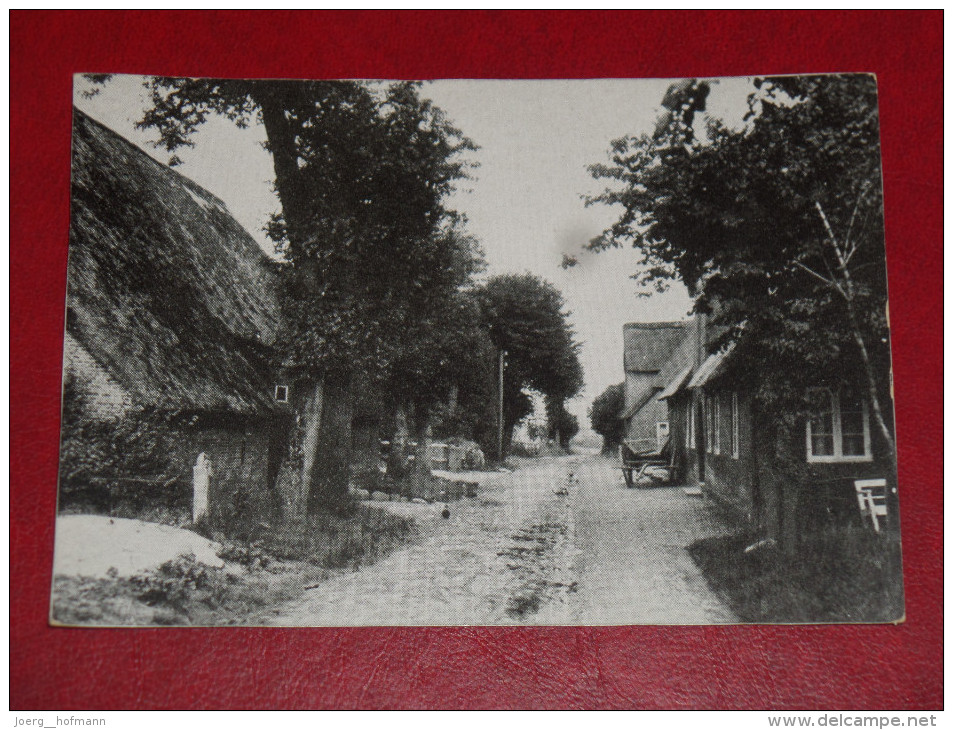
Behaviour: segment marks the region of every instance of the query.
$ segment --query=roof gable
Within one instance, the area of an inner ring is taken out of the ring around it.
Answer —
[[[223,410],[249,412],[272,406],[264,383],[270,346],[275,343],[280,323],[276,277],[266,256],[216,196],[155,160],[134,145],[82,113],[74,109],[69,268],[67,286],[68,331],[143,405],[179,410]]]
[[[651,322],[649,323],[631,323],[624,325],[623,331],[624,341],[624,366],[626,371],[645,372],[657,372],[661,370],[672,354],[685,338],[685,322]]]

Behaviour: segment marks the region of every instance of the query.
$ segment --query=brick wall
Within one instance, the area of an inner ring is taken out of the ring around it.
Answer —
[[[277,495],[273,487],[273,477],[271,465],[271,439],[267,423],[251,421],[232,425],[199,425],[192,428],[182,454],[190,473],[198,454],[204,452],[212,465],[209,490],[209,521],[215,526],[228,530],[243,530],[262,522],[269,522],[276,517],[279,507]]]
[[[725,390],[706,393],[706,406],[719,416],[715,427],[719,433],[708,446],[705,456],[705,491],[732,511],[736,516],[749,523],[758,520],[759,502],[756,484],[756,467],[752,446],[751,398],[744,392],[737,393],[738,413],[738,440],[737,459],[732,452],[732,406],[733,392]],[[715,453],[717,444],[719,453]]]
[[[100,420],[116,420],[132,408],[131,396],[90,354],[74,337],[67,332],[64,341],[64,377],[72,377],[84,400],[89,417]]]

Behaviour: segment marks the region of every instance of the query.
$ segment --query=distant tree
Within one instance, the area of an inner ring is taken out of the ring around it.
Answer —
[[[561,448],[568,451],[570,442],[580,429],[577,417],[567,411],[563,401],[547,401],[547,415],[549,430],[549,437],[558,443]]]
[[[413,317],[401,331],[405,342],[383,373],[382,385],[395,415],[391,439],[393,458],[405,461],[408,437],[418,443],[413,472],[401,474],[405,479],[419,484],[429,478],[429,459],[426,455],[429,442],[437,427],[445,435],[475,437],[476,416],[492,408],[494,384],[491,368],[494,351],[485,331],[481,329],[477,304],[469,294],[459,291],[446,299],[434,302]]]
[[[716,322],[731,325],[730,338],[745,330],[737,354],[753,363],[771,363],[771,368],[750,368],[759,402],[791,425],[802,421],[808,409],[805,389],[821,373],[842,373],[845,383],[860,381],[869,400],[878,435],[893,460],[895,451],[890,412],[889,336],[886,315],[886,279],[876,84],[870,75],[835,75],[759,78],[749,98],[749,112],[743,129],[731,129],[712,119],[701,132],[694,116],[705,109],[706,82],[690,81],[674,86],[667,97],[668,112],[652,135],[622,138],[612,143],[610,164],[590,167],[596,179],[611,181],[608,189],[588,202],[621,206],[621,216],[590,247],[595,250],[631,244],[643,254],[640,281],[662,288],[672,279],[681,279],[696,298],[696,310],[710,312]]]
[[[564,401],[578,393],[583,384],[582,368],[578,356],[578,349],[561,294],[553,285],[531,274],[506,274],[492,277],[474,292],[481,309],[482,322],[498,354],[504,351],[504,448],[508,447],[514,426],[532,411],[532,402],[524,390],[531,389],[543,394],[557,414]]]
[[[618,447],[621,443],[624,430],[624,421],[621,416],[624,403],[624,384],[611,385],[593,401],[588,413],[592,429],[603,437],[603,453],[609,453]]]

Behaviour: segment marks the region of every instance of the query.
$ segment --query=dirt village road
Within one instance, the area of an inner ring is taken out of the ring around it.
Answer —
[[[450,503],[450,518],[441,518],[442,504],[380,503],[385,509],[414,518],[421,527],[421,540],[373,565],[328,579],[294,602],[274,608],[260,620],[266,625],[303,626],[419,625],[583,625],[732,623],[737,619],[710,589],[685,548],[694,540],[716,533],[718,525],[709,505],[673,486],[626,490],[615,461],[599,456],[566,456],[523,460],[513,473],[482,474],[478,497]]]

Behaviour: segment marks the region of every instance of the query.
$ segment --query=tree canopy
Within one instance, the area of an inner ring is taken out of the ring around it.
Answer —
[[[587,202],[621,206],[620,218],[589,246],[593,250],[632,244],[643,256],[637,277],[644,285],[664,288],[670,280],[681,279],[696,298],[696,310],[711,313],[717,322],[731,326],[730,338],[745,330],[738,357],[771,366],[751,370],[758,396],[765,403],[786,403],[786,411],[796,416],[808,382],[820,373],[864,374],[883,438],[892,446],[890,430],[878,404],[889,399],[889,348],[886,315],[886,278],[876,86],[873,76],[831,75],[755,79],[744,127],[735,130],[712,118],[701,130],[697,113],[704,111],[709,83],[695,80],[673,86],[666,98],[667,113],[652,134],[618,139],[612,143],[609,163],[590,167],[593,177],[609,182],[607,189]]]
[[[473,292],[480,306],[482,322],[496,350],[505,352],[504,386],[504,429],[508,435],[513,426],[532,411],[531,399],[523,391],[530,388],[545,395],[550,416],[559,415],[564,401],[578,393],[583,384],[583,374],[578,355],[579,347],[569,322],[562,295],[553,285],[529,273],[496,275],[490,278]]]
[[[480,253],[473,240],[461,232],[459,216],[443,204],[455,181],[467,175],[465,152],[476,148],[428,101],[420,97],[418,84],[405,81],[383,86],[359,81],[275,81],[156,78],[149,80],[153,102],[138,126],[157,129],[160,145],[170,152],[192,143],[191,136],[210,114],[221,114],[243,127],[255,119],[263,122],[275,169],[275,186],[282,208],[266,228],[278,251],[289,263],[285,307],[295,332],[288,340],[295,361],[322,370],[361,370],[380,375],[406,346],[408,326],[419,327],[446,311],[455,292],[480,267]]]
[[[477,243],[462,230],[462,218],[444,205],[448,194],[468,170],[466,152],[476,147],[421,95],[419,83],[397,82],[256,80],[155,77],[146,80],[152,100],[137,126],[158,132],[157,146],[171,152],[193,144],[193,135],[211,114],[225,117],[240,127],[261,122],[275,170],[274,185],[282,208],[266,228],[284,262],[280,267],[281,299],[287,331],[278,360],[296,365],[309,400],[308,415],[290,439],[289,452],[293,457],[323,442],[302,478],[305,493],[337,496],[346,492],[354,382],[375,383],[386,396],[379,407],[428,411],[451,392],[460,360],[454,335],[465,312],[462,289],[483,263]],[[89,77],[93,84],[106,83],[109,76]],[[313,479],[321,479],[321,489],[311,489]]]
[[[593,402],[588,413],[592,429],[603,437],[603,451],[608,452],[621,443],[624,429],[624,421],[621,416],[624,403],[624,384],[621,383],[607,387]]]

